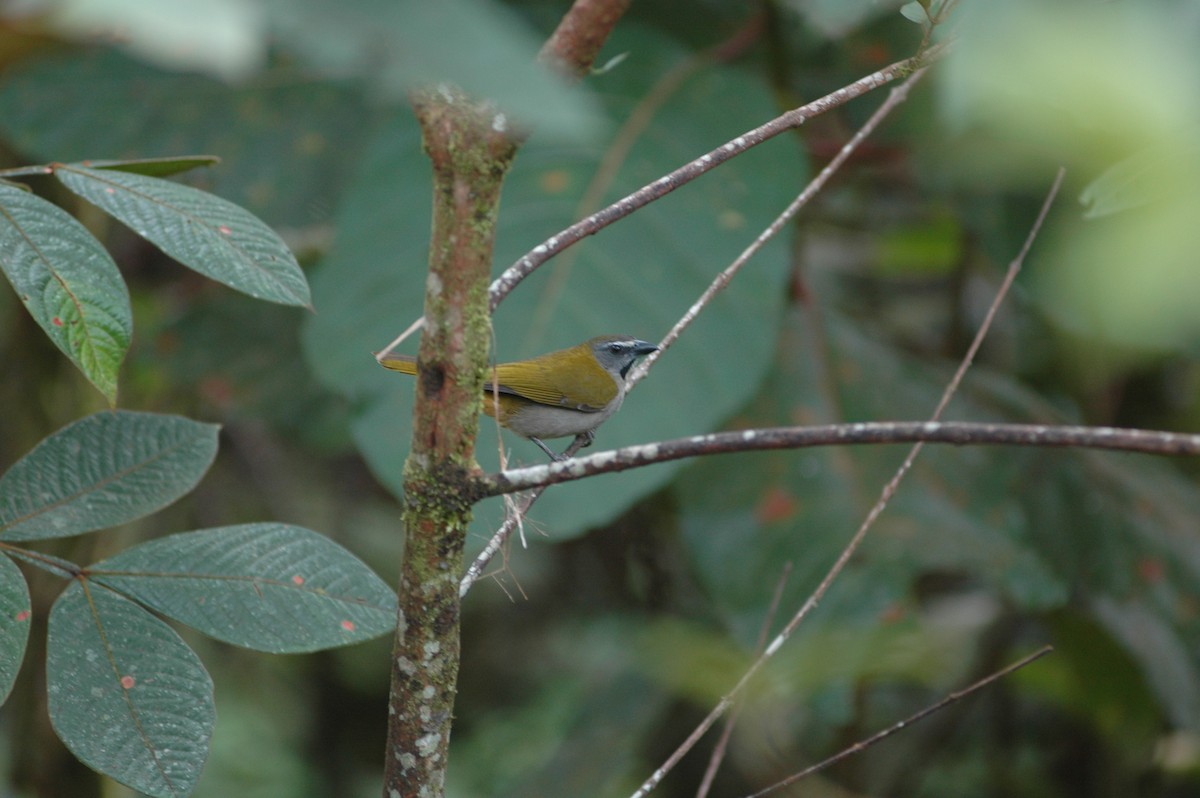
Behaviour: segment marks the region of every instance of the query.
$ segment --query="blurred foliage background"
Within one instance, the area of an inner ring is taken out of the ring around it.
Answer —
[[[211,153],[223,162],[190,180],[251,210],[281,232],[309,270],[315,313],[263,305],[185,271],[93,209],[38,183],[107,241],[133,290],[136,342],[122,374],[120,405],[224,423],[219,462],[196,493],[153,518],[113,532],[54,543],[56,553],[87,561],[176,530],[269,519],[323,530],[394,580],[401,551],[397,490],[407,442],[411,384],[379,370],[370,356],[420,314],[429,230],[429,175],[404,90],[426,79],[451,79],[494,98],[534,130],[506,185],[495,272],[574,219],[784,111],[914,53],[924,31],[882,0],[664,0],[635,3],[600,59],[628,56],[570,91],[530,66],[565,1],[233,0],[24,0],[0,11],[0,142],[6,164]],[[1189,0],[960,2],[937,35],[954,48],[782,238],[764,250],[667,356],[598,437],[600,448],[732,427],[927,417],[1061,164],[1068,184],[950,416],[958,419],[1110,424],[1200,432],[1200,180],[1200,3]],[[845,575],[751,691],[713,794],[744,794],[826,756],[1049,641],[1057,652],[1003,683],[780,795],[1186,796],[1200,794],[1200,490],[1198,464],[1108,453],[929,448]],[[533,512],[529,549],[516,548],[465,600],[464,657],[450,771],[452,796],[612,795],[633,790],[747,666],[786,562],[791,564],[776,629],[818,582],[904,455],[898,447],[738,455],[625,473],[551,490]],[[512,360],[608,331],[658,337],[883,101],[879,91],[760,147],[568,251],[525,283],[495,315],[497,356]],[[306,657],[268,657],[189,637],[217,682],[218,727],[198,796],[376,796],[385,730],[388,641]],[[0,293],[0,467],[103,402],[3,289]],[[123,795],[75,764],[49,733],[36,629],[23,673],[0,717],[0,796]],[[659,792],[692,796],[705,762],[696,752]],[[31,571],[37,621],[62,585]],[[480,548],[500,510],[482,506],[470,546]],[[496,433],[482,425],[480,463],[495,465]],[[541,461],[532,445],[505,438],[517,461]]]

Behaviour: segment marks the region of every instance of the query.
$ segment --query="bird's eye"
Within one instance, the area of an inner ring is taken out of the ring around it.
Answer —
[[[626,344],[619,342],[613,342],[609,344],[609,351],[615,354],[619,354],[623,352],[626,348]]]

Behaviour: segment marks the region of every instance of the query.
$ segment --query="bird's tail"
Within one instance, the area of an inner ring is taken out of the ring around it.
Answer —
[[[416,365],[416,360],[413,356],[394,354],[390,354],[382,358],[378,358],[378,362],[384,367],[388,369],[411,375],[415,375],[417,370]]]

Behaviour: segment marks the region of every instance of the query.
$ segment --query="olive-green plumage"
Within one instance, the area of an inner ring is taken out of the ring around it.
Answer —
[[[484,412],[497,418],[500,424],[533,441],[555,460],[559,458],[540,440],[573,435],[584,435],[589,443],[595,429],[615,413],[624,400],[626,375],[638,358],[657,350],[656,346],[631,336],[598,336],[574,347],[549,353],[527,360],[498,364],[494,370],[495,388],[491,379],[485,383]],[[389,355],[378,360],[386,368],[412,375],[417,371],[415,358],[403,355]]]

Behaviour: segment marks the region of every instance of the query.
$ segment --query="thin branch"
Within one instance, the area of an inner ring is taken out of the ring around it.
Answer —
[[[735,261],[718,275],[702,295],[676,324],[660,344],[661,349],[669,346],[709,303],[713,297],[726,287],[736,273],[816,195],[862,142],[895,107],[905,100],[913,84],[926,72],[923,66],[892,92],[866,123],[784,211],[741,254]],[[460,596],[464,596],[479,578],[488,564],[502,548],[515,530],[519,528],[523,516],[541,495],[544,486],[538,488],[508,516],[467,570],[460,583]],[[653,362],[661,354],[661,350],[638,365],[630,375],[627,386],[631,389],[645,376]],[[563,454],[572,457],[581,447],[573,446]]]
[[[1053,651],[1053,646],[1047,645],[1037,651],[976,682],[961,690],[951,693],[938,702],[919,711],[862,741],[857,742],[836,754],[760,791],[745,798],[760,798],[794,783],[814,773],[818,772],[875,744],[888,737],[1011,674]]]
[[[698,798],[706,798],[719,768],[725,757],[728,745],[742,705],[738,702],[731,711],[710,757],[709,763],[696,794]],[[756,652],[760,655],[765,648],[770,630],[775,620],[785,587],[792,571],[793,565],[792,561],[787,561],[777,582],[761,626],[756,646]]]
[[[628,383],[630,389],[647,374],[653,364],[678,338],[715,296],[725,289],[737,273],[762,247],[772,239],[811,201],[861,144],[895,108],[906,100],[911,89],[925,74],[927,67],[921,67],[899,86],[889,92],[888,97],[837,154],[770,225],[724,270],[714,280],[700,297],[660,342],[658,351],[652,353],[635,367],[629,377]]]
[[[731,706],[736,698],[762,667],[787,641],[799,625],[816,607],[844,569],[888,504],[923,447],[925,438],[921,438],[913,447],[903,463],[883,489],[879,498],[823,578],[787,624],[760,656],[748,667],[739,680],[689,736],[643,784],[632,798],[642,798],[658,785],[666,775]],[[994,317],[1052,205],[1062,181],[1064,172],[1060,169],[1022,249],[1011,263],[1007,274],[958,370],[948,385],[929,422],[924,426],[939,429],[949,425],[937,424],[940,416],[989,330]],[[1043,431],[1051,428],[1034,426],[1029,429]],[[1200,435],[1193,437],[1200,452]]]
[[[375,354],[377,362],[382,362],[383,359],[389,355],[402,343],[410,336],[424,327],[425,323],[425,317],[421,316],[416,320],[405,330],[384,348]]]
[[[526,467],[478,477],[476,499],[538,487],[685,458],[738,452],[840,445],[919,443],[1101,449],[1163,455],[1200,456],[1200,434],[1177,433],[1126,428],[971,422],[900,422],[870,422],[830,425],[763,428],[716,433],[624,447],[556,463]]]
[[[581,218],[593,213],[599,208],[634,146],[643,136],[666,102],[678,94],[679,90],[697,73],[715,61],[729,59],[744,51],[762,30],[762,13],[754,16],[749,23],[724,41],[701,52],[681,60],[661,75],[625,117],[620,127],[609,142],[575,208],[571,218]],[[534,341],[543,338],[558,296],[566,287],[579,250],[571,249],[561,254],[554,271],[547,283],[537,309],[525,329],[526,340]]]
[[[812,118],[930,64],[945,52],[945,45],[936,45],[925,52],[886,67],[815,101],[787,112],[693,160],[616,202],[561,231],[532,249],[493,281],[490,288],[490,306],[493,311],[512,289],[531,273],[559,252],[695,179],[724,162],[782,133],[797,127]]]
[[[477,555],[460,580],[459,591],[460,598],[464,596],[481,576],[488,563],[499,553],[514,532],[520,527],[527,512],[545,490],[547,486],[541,486],[535,488],[508,514],[498,530],[492,536],[483,550]],[[584,440],[577,437],[562,454],[568,458],[573,458],[583,446]]]

